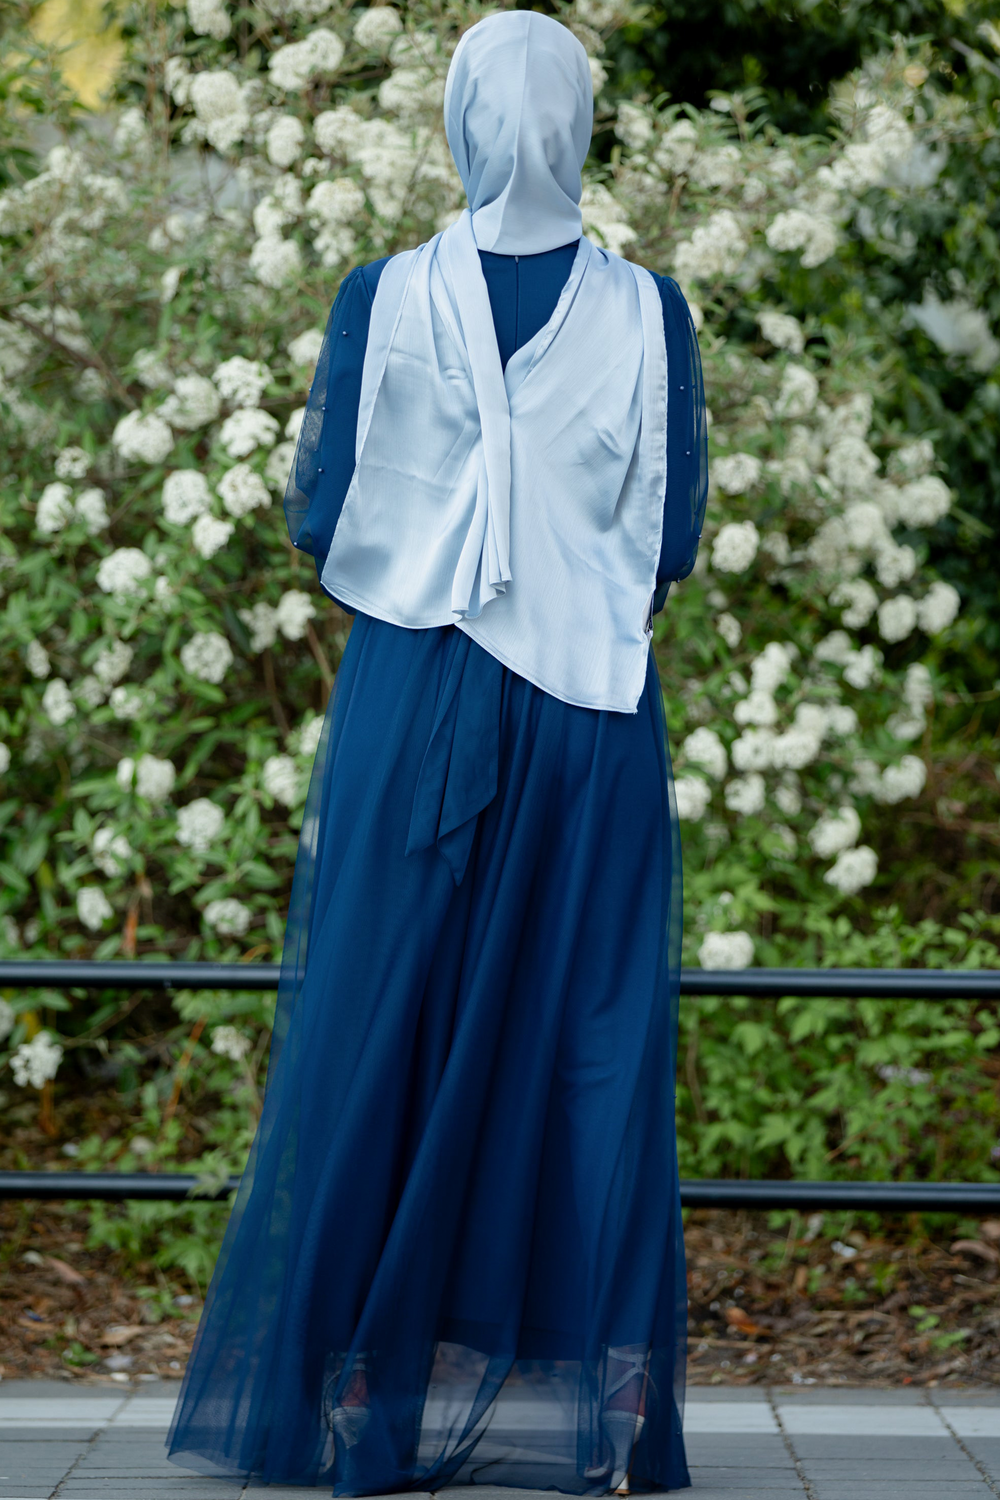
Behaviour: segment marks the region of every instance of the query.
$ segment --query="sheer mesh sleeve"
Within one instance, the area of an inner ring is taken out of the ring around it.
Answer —
[[[295,547],[312,555],[321,574],[355,466],[355,446],[362,373],[372,302],[363,267],[351,272],[342,283],[331,311],[300,431],[284,499],[284,509],[291,541]]]
[[[657,276],[664,316],[668,374],[667,481],[661,548],[653,610],[662,609],[671,582],[685,578],[694,566],[704,519],[708,488],[707,433],[703,379],[697,336],[685,298],[673,279]]]

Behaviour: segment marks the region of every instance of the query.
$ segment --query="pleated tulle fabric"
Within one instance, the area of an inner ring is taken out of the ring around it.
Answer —
[[[453,626],[412,632],[359,614],[344,655],[313,775],[296,874],[263,1117],[222,1248],[168,1442],[171,1458],[189,1468],[358,1495],[479,1483],[601,1494],[609,1485],[625,1425],[634,1490],[674,1488],[688,1484],[681,1430],[686,1313],[673,1091],[680,920],[680,866],[661,698],[653,663],[636,715],[567,706],[509,671]]]

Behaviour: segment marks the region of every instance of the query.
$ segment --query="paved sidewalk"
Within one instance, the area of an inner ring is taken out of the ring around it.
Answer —
[[[773,1389],[693,1389],[684,1421],[696,1500],[991,1500],[1000,1500],[1000,1389],[980,1392],[802,1388]],[[177,1393],[176,1385],[69,1388],[56,1381],[0,1381],[0,1500],[239,1500],[246,1492],[239,1483],[192,1476],[167,1463],[162,1445]],[[447,1490],[447,1500],[525,1500],[536,1492],[479,1487]],[[327,1496],[328,1492],[272,1487],[259,1500],[303,1500],[304,1493]],[[552,1500],[551,1492],[538,1492],[537,1500]]]

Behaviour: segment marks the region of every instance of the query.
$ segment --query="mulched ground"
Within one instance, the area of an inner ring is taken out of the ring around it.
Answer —
[[[160,1280],[152,1267],[142,1267],[126,1281],[114,1252],[86,1249],[87,1214],[64,1212],[58,1205],[0,1202],[0,1377],[13,1378],[61,1376],[74,1381],[180,1377],[190,1349],[201,1303],[189,1288]],[[143,1282],[150,1288],[152,1296],[137,1295]]]
[[[881,1232],[842,1229],[839,1241],[826,1237],[821,1216],[798,1219],[788,1234],[768,1229],[767,1215],[697,1211],[687,1224],[690,1300],[690,1384],[814,1383],[823,1385],[1000,1384],[1000,1220],[987,1220],[964,1239],[921,1231],[918,1219],[885,1221]],[[180,1378],[194,1334],[201,1303],[191,1287],[163,1279],[147,1264],[125,1276],[114,1252],[86,1249],[86,1216],[55,1205],[0,1203],[0,1373],[8,1378],[59,1376],[76,1382]]]

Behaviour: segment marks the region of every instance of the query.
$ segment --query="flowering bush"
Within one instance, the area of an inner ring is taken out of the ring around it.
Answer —
[[[27,134],[0,202],[5,294],[0,321],[2,680],[0,687],[0,946],[6,954],[277,958],[309,768],[348,622],[320,593],[310,564],[288,546],[280,504],[323,326],[339,280],[352,265],[419,242],[450,222],[464,203],[439,118],[448,56],[474,11],[465,5],[356,8],[320,0],[264,1],[239,11],[217,0],[193,0],[126,23],[132,65],[109,134],[76,130],[55,80],[25,51],[33,92],[66,127],[63,140],[36,153]],[[928,421],[905,421],[909,370],[886,350],[920,331],[925,359],[961,373],[983,404],[997,387],[996,317],[963,274],[907,304],[889,305],[864,289],[912,257],[929,201],[951,200],[993,147],[987,105],[938,88],[929,44],[901,41],[835,90],[831,138],[782,136],[738,94],[705,112],[622,96],[605,42],[622,23],[641,24],[628,0],[576,0],[559,11],[591,54],[601,155],[587,173],[583,222],[593,239],[680,279],[700,327],[709,404],[712,492],[700,562],[655,623],[686,838],[688,961],[718,968],[795,961],[878,961],[893,942],[914,962],[993,960],[989,921],[959,949],[912,937],[931,894],[942,920],[980,899],[987,875],[954,855],[954,836],[996,846],[997,780],[986,775],[982,723],[967,724],[952,664],[975,646],[980,621],[927,562],[937,534],[963,506]],[[179,997],[157,1045],[173,1050],[142,1103],[163,1160],[182,1149],[174,1117],[181,1094],[236,1088],[243,1113],[204,1139],[238,1160],[252,1122],[246,1107],[267,1046],[268,1001],[252,994]],[[92,1009],[54,997],[15,999],[5,1045],[17,1088],[49,1088],[65,1052],[85,1062],[95,1044],[126,1049],[110,1000]],[[751,1089],[738,1130],[697,1132],[688,1163],[709,1171],[776,1153],[801,1166]],[[756,1041],[730,1009],[729,1031],[715,1015],[714,1082],[697,1083],[697,1020],[687,1015],[688,1105],[704,1124],[722,1068],[749,1077]],[[918,1030],[901,1020],[877,1062],[912,1068]],[[962,1012],[973,1056],[996,1041]],[[873,885],[897,907],[873,919],[865,902]],[[943,868],[928,839],[951,838]]]

